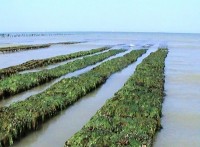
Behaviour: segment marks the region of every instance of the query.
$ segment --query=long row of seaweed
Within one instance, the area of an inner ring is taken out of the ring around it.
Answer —
[[[88,72],[81,75],[77,77],[75,77],[64,79],[54,85],[42,93],[38,94],[39,95],[32,96],[27,99],[23,101],[12,104],[8,107],[4,107],[0,108],[0,146],[12,145],[15,139],[25,135],[28,131],[37,129],[39,125],[43,123],[46,120],[52,117],[62,110],[69,106],[88,93],[104,83],[108,79],[110,75],[116,72],[121,70],[126,67],[130,64],[137,60],[142,54],[146,52],[146,50],[139,50],[135,51],[132,51],[124,56],[112,59],[105,62],[94,68]]]
[[[165,49],[159,49],[157,52],[151,53],[148,57],[144,59],[142,63],[138,65],[135,72],[129,79],[123,87],[123,88],[118,91],[113,98],[109,99],[105,104],[91,119],[85,126],[65,143],[66,147],[76,146],[80,147],[93,146],[98,147],[103,146],[107,147],[112,146],[126,146],[135,147],[148,146],[152,146],[153,140],[155,136],[157,131],[161,128],[160,120],[161,116],[161,110],[164,93],[164,75],[165,59],[167,55],[168,51]]]
[[[25,50],[30,50],[42,48],[47,48],[51,46],[50,44],[43,44],[41,45],[24,45],[9,47],[4,47],[0,48],[0,52],[4,53],[7,52],[15,52]]]
[[[43,48],[47,48],[51,46],[51,45],[60,44],[74,44],[83,43],[81,42],[60,42],[58,43],[52,43],[37,45],[23,45],[8,47],[2,47],[0,48],[0,52],[4,53],[9,52],[16,52],[20,51],[31,50]]]
[[[126,51],[122,49],[120,50],[110,50],[107,52],[91,56],[85,57],[82,59],[78,59],[72,62],[66,63],[68,64],[61,65],[52,69],[39,71],[40,72],[32,72],[24,74],[16,74],[6,78],[0,81],[0,99],[2,99],[12,95],[14,95],[23,91],[29,90],[30,89],[39,85],[41,85],[66,74],[86,67],[90,65],[96,64],[96,63],[104,60],[107,58],[117,54]]]
[[[82,51],[69,54],[65,55],[62,55],[54,57],[44,59],[32,60],[26,62],[18,65],[12,66],[2,69],[0,69],[0,79],[2,79],[11,75],[19,72],[22,71],[28,70],[40,67],[44,67],[45,66],[50,65],[64,61],[75,58],[80,57],[87,55],[89,55],[103,51],[110,49],[110,47],[103,47],[101,48],[93,49],[86,51]]]

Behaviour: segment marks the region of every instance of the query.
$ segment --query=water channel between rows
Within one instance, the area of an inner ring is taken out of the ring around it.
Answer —
[[[73,105],[68,107],[69,108],[65,110],[56,116],[52,118],[45,123],[37,130],[31,133],[22,139],[18,142],[17,142],[12,146],[19,147],[23,146],[36,147],[34,146],[41,147],[47,146],[49,147],[53,147],[57,146],[59,147],[64,146],[65,141],[82,128],[96,112],[96,111],[102,107],[106,100],[112,97],[124,84],[128,79],[134,72],[137,65],[141,63],[143,59],[149,55],[152,52],[156,51],[158,47],[159,46],[155,45],[148,50],[146,54],[142,55],[136,62],[130,65],[121,71],[114,74],[110,76],[110,77],[106,82],[106,83],[101,86],[97,89],[89,94],[85,96]]]
[[[41,48],[36,50],[32,50],[17,52],[5,54],[0,54],[0,68],[6,68],[10,66],[14,66],[20,64],[21,64],[30,60],[35,60],[47,58],[54,57],[56,56],[70,54],[75,52],[84,51],[90,50],[96,48],[105,47],[102,45],[97,45],[86,43],[80,43],[80,44],[62,45],[53,45],[48,48]]]
[[[120,53],[116,55],[110,57],[102,61],[97,63],[94,65],[88,66],[85,68],[78,70],[75,71],[62,76],[61,77],[44,84],[36,87],[27,91],[23,92],[7,98],[2,100],[1,102],[0,100],[0,104],[1,108],[3,106],[8,106],[13,103],[15,102],[24,100],[29,97],[36,94],[40,93],[44,91],[50,87],[54,84],[60,81],[64,78],[69,78],[75,76],[77,76],[88,71],[104,62],[105,62],[114,58],[120,57],[126,54],[132,50],[127,50],[127,51]]]
[[[96,55],[110,51],[112,49],[110,49],[100,52],[98,52],[93,54],[87,55],[80,57],[75,58],[64,61],[50,65],[42,67],[36,68],[30,70],[26,70],[18,73],[22,74],[32,72],[38,72],[46,69],[50,69],[55,68],[61,65],[68,64],[66,63],[72,62],[79,59],[84,59],[82,58]]]

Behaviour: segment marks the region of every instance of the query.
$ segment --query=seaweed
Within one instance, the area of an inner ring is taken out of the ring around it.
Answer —
[[[106,101],[105,105],[101,108],[97,112],[83,128],[73,136],[65,143],[65,147],[77,146],[81,147],[92,146],[98,147],[99,146],[128,146],[132,147],[147,146],[152,146],[154,138],[157,132],[161,127],[160,121],[161,117],[162,102],[164,95],[164,75],[165,59],[167,55],[168,51],[167,49],[159,49],[159,50],[151,54],[146,58],[137,67],[135,72],[128,80],[122,88],[116,93],[115,93],[114,97]]]
[[[92,49],[87,51],[83,51],[72,53],[70,54],[57,56],[49,58],[44,59],[32,60],[26,62],[18,65],[12,66],[6,68],[0,69],[0,79],[2,79],[6,77],[8,77],[19,72],[36,68],[40,67],[44,67],[45,66],[50,65],[64,61],[71,59],[78,58],[76,57],[81,57],[86,55],[90,55],[96,53],[110,49],[110,47],[101,47],[103,48]]]
[[[61,111],[74,103],[83,96],[95,89],[104,83],[109,77],[111,75],[116,72],[121,70],[126,67],[130,64],[137,60],[142,54],[146,52],[146,50],[140,50],[136,51],[132,51],[122,57],[115,58],[111,60],[105,62],[96,67],[89,71],[77,77],[75,77],[64,79],[59,82],[55,84],[45,91],[39,94],[32,96],[27,99],[23,101],[11,104],[9,107],[4,107],[0,108],[0,146],[7,146],[12,145],[15,140],[16,139],[26,135],[27,132],[31,130],[36,130],[38,127],[40,125]]]
[[[107,58],[109,57],[125,51],[126,50],[110,50],[110,51],[96,55],[85,57],[82,59],[78,59],[72,62],[66,63],[68,64],[61,65],[52,69],[39,71],[40,72],[33,72],[22,74],[15,74],[9,77],[5,78],[0,81],[0,99],[6,98],[8,97],[24,91],[28,90],[32,88],[43,84],[48,82],[52,80],[60,77],[68,73],[84,68],[90,65],[96,64],[98,62],[102,61]]]

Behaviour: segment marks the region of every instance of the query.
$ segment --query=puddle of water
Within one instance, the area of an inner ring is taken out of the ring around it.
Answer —
[[[200,147],[200,141],[199,137],[200,133],[200,88],[200,57],[199,59],[200,50],[194,49],[190,47],[186,46],[183,48],[179,48],[183,46],[176,45],[178,46],[174,45],[170,47],[170,51],[166,60],[166,64],[165,75],[166,76],[165,87],[166,96],[163,105],[162,113],[163,113],[162,121],[161,121],[163,128],[158,134],[154,144],[154,147]]]
[[[154,46],[148,50],[146,54],[145,54],[137,60],[137,61],[121,71],[114,74],[99,88],[81,99],[73,105],[68,108],[67,110],[63,111],[58,115],[54,117],[42,125],[40,129],[36,131],[33,132],[18,142],[18,143],[14,144],[15,147],[27,146],[32,147],[36,147],[34,146],[40,147],[49,146],[47,147],[63,146],[66,140],[70,138],[71,136],[82,128],[86,122],[88,122],[91,117],[95,114],[97,110],[101,108],[107,99],[112,97],[124,84],[133,73],[137,65],[142,62],[142,60],[146,57],[152,52],[157,50],[157,46]]]
[[[8,106],[13,103],[15,102],[24,100],[32,95],[34,95],[40,93],[44,91],[54,84],[60,81],[64,78],[69,78],[73,76],[77,76],[84,73],[101,64],[102,63],[112,59],[115,58],[122,56],[130,52],[132,50],[127,50],[129,51],[126,51],[122,53],[120,53],[114,56],[112,56],[107,59],[103,60],[103,61],[91,66],[89,66],[80,70],[75,71],[71,73],[69,73],[57,79],[53,80],[52,81],[47,83],[40,86],[38,86],[32,89],[21,93],[14,96],[8,98],[1,101],[0,104],[1,108],[3,106]]]

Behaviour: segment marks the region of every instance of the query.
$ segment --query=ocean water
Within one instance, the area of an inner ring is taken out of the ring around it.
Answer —
[[[135,48],[139,48],[145,45],[151,44],[155,46],[167,46],[169,49],[169,53],[166,59],[165,76],[165,91],[166,95],[164,98],[162,113],[163,114],[161,124],[162,122],[163,129],[159,131],[155,139],[154,146],[157,147],[181,147],[200,146],[200,140],[199,138],[200,134],[200,69],[200,34],[181,34],[159,33],[117,33],[81,32],[77,32],[75,33],[61,33],[62,35],[58,33],[50,34],[52,33],[46,33],[41,36],[18,36],[15,34],[16,37],[0,37],[0,47],[25,44],[40,44],[57,42],[76,41],[88,41],[85,43],[70,45],[54,45],[49,48],[36,50],[18,52],[14,53],[0,54],[0,68],[3,68],[21,63],[33,59],[38,59],[50,57],[63,54],[66,54],[82,50],[87,50],[108,45],[112,45],[116,48],[122,48],[124,47],[128,49]],[[105,88],[106,90],[113,86]],[[102,93],[106,94],[108,91]]]

